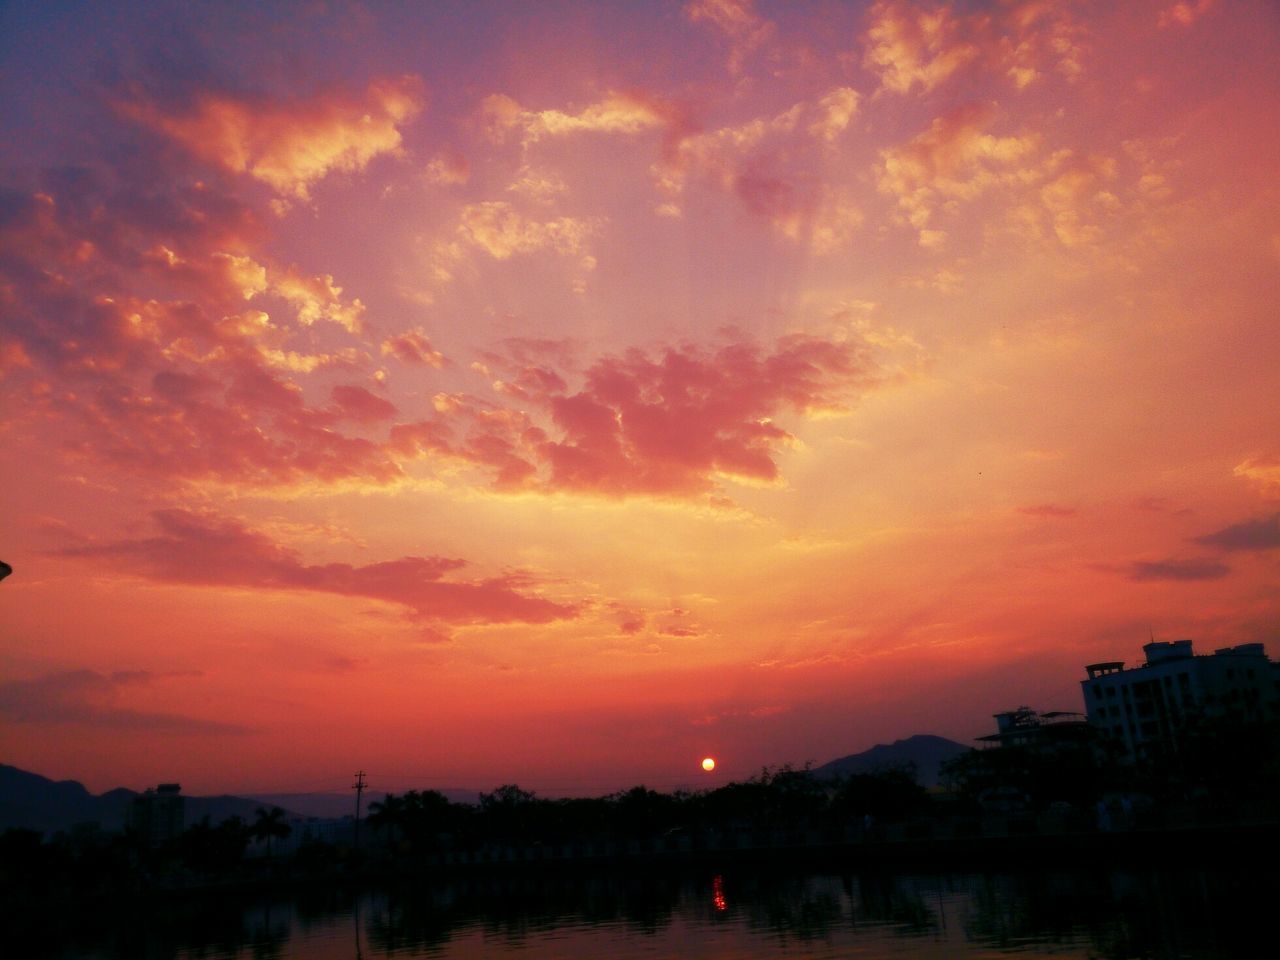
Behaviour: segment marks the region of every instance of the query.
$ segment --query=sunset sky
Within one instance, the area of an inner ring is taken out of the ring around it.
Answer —
[[[0,12],[0,554],[15,570],[0,586],[0,761],[101,789],[179,780],[187,793],[345,789],[360,768],[374,788],[522,786],[551,794],[719,784],[776,763],[820,762],[919,732],[972,741],[1006,708],[1078,709],[1086,662],[1140,659],[1144,641],[1190,637],[1199,651],[1256,640],[1280,657],[1280,13],[1270,0],[1075,2],[317,3],[10,3]]]

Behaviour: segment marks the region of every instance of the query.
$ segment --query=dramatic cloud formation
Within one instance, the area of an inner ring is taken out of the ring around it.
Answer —
[[[834,343],[796,334],[783,340],[767,355],[752,344],[734,344],[708,355],[696,350],[667,350],[659,359],[637,352],[600,361],[588,371],[583,391],[550,399],[552,417],[564,439],[544,445],[553,487],[596,491],[616,495],[634,492],[681,494],[707,491],[717,476],[770,483],[779,477],[774,452],[793,438],[772,419],[785,408],[801,411],[835,409],[854,390],[874,383],[877,372],[866,347],[856,342]]]
[[[782,413],[827,413],[843,410],[863,392],[886,380],[868,343],[851,338],[839,342],[798,334],[780,339],[770,352],[751,342],[732,343],[710,352],[689,345],[668,348],[656,356],[637,350],[598,360],[587,369],[581,390],[569,392],[565,379],[553,369],[532,362],[525,345],[516,343],[514,357],[488,353],[488,364],[504,366],[508,374],[492,384],[501,399],[525,402],[545,412],[550,421],[543,425],[527,412],[461,394],[436,396],[436,419],[395,425],[390,432],[390,449],[402,458],[436,453],[494,469],[498,486],[622,496],[640,494],[681,497],[705,495],[725,480],[772,484],[780,479],[776,456],[795,439],[773,419]]]
[[[1273,3],[866,0],[791,4],[722,0],[548,8],[538,4],[219,5],[213,17],[171,0],[109,4],[0,4],[7,106],[0,121],[0,460],[9,577],[0,588],[0,708],[6,761],[111,788],[121,771],[203,792],[315,782],[357,763],[389,790],[520,779],[521,784],[676,785],[690,758],[715,753],[726,776],[844,754],[921,729],[967,741],[1011,703],[1073,710],[1084,663],[1133,657],[1151,629],[1212,647],[1273,639],[1280,504],[1275,170],[1280,168],[1280,39]],[[252,725],[252,749],[197,755],[186,734]],[[439,782],[394,782],[395,771],[430,770]]]
[[[379,600],[408,607],[421,617],[457,624],[518,622],[543,623],[577,616],[575,606],[557,603],[524,592],[537,585],[529,577],[516,574],[476,581],[444,580],[445,575],[466,566],[463,560],[438,557],[409,557],[361,566],[342,563],[307,565],[294,553],[235,520],[176,509],[155,512],[158,536],[75,546],[61,550],[62,557],[107,560],[124,569],[156,580],[200,586],[237,586],[263,589],[315,591]]]
[[[332,95],[288,102],[246,99],[227,94],[201,93],[182,110],[144,101],[122,101],[118,107],[127,116],[166,135],[202,159],[237,173],[246,173],[272,187],[278,193],[306,201],[311,186],[331,172],[359,172],[377,155],[395,151],[401,143],[400,127],[422,110],[424,99],[421,82],[415,76],[371,82],[362,98]]]

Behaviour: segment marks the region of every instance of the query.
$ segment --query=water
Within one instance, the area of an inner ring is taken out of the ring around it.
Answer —
[[[546,958],[615,958],[621,960],[794,957],[817,958],[959,957],[1200,958],[1270,955],[1277,884],[1264,869],[1253,875],[1226,871],[1120,872],[1042,871],[1021,874],[821,873],[734,869],[723,873],[490,876],[392,887],[358,893],[327,890],[286,898],[195,901],[138,907],[126,913],[66,916],[35,922],[11,956],[65,960],[342,960],[405,957],[542,960]]]

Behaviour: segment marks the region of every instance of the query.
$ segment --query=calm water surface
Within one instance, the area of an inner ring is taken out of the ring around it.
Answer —
[[[23,956],[94,960],[249,960],[255,958],[342,960],[400,957],[465,958],[766,958],[996,957],[1016,954],[1069,958],[1272,956],[1276,883],[1266,871],[1067,872],[975,875],[764,872],[739,870],[716,873],[480,878],[356,893],[330,892],[286,899],[192,903],[94,919],[71,917],[24,946]]]

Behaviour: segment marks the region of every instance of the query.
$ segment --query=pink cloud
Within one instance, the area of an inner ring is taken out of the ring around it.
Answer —
[[[534,358],[521,351],[517,359],[490,352],[489,363],[515,372],[512,379],[494,383],[498,400],[527,403],[530,409],[514,409],[462,393],[436,396],[436,417],[392,427],[387,449],[397,457],[447,456],[495,471],[498,487],[545,491],[570,491],[617,497],[637,494],[682,497],[712,495],[723,479],[772,484],[779,479],[777,453],[794,440],[773,418],[788,411],[800,414],[837,410],[882,380],[882,372],[864,341],[853,339],[835,341],[798,334],[782,338],[769,351],[750,341],[733,342],[712,351],[689,345],[668,348],[655,356],[638,350],[597,360],[586,370],[582,387],[570,393],[564,377],[550,366],[518,362]]]
[[[810,243],[816,252],[826,253],[845,245],[862,216],[848,188],[825,181],[831,154],[855,118],[861,97],[850,87],[838,86],[813,100],[802,101],[774,116],[707,131],[688,129],[672,137],[664,150],[662,161],[654,167],[658,187],[667,200],[657,210],[667,216],[681,216],[683,197],[692,185],[705,185],[725,191],[736,197],[746,209],[770,223],[778,232],[792,240]]]
[[[554,488],[584,490],[615,495],[634,493],[688,494],[709,492],[722,474],[769,483],[777,479],[776,451],[792,437],[771,419],[786,408],[802,411],[837,405],[838,398],[872,381],[876,369],[863,346],[796,335],[783,339],[767,354],[751,343],[732,344],[709,354],[692,347],[669,349],[656,359],[638,351],[598,361],[588,372],[583,390],[551,399],[551,416],[563,439],[546,443],[541,453],[552,470],[548,483]]]
[[[917,85],[927,92],[933,89],[965,65],[976,59],[981,54],[976,44],[965,37],[965,23],[948,5],[925,7],[916,4],[887,0],[874,5],[870,15],[872,21],[867,33],[866,65],[880,76],[883,88],[896,93],[908,93]]]
[[[250,243],[256,228],[240,206],[225,197],[216,181],[194,191],[164,186],[164,174],[181,181],[176,171],[153,172],[146,182],[105,183],[94,177],[54,178],[44,192],[0,196],[0,272],[7,298],[0,316],[0,348],[26,362],[11,372],[8,383],[34,391],[21,416],[51,419],[66,456],[132,470],[136,481],[213,480],[250,485],[277,485],[309,480],[389,483],[401,473],[376,442],[336,430],[337,413],[310,406],[300,379],[314,371],[350,366],[359,355],[355,346],[317,350],[311,325],[322,318],[334,321],[329,341],[358,333],[360,302],[344,299],[331,277],[310,278],[294,269],[267,269],[252,258]],[[337,411],[366,423],[375,407],[340,389]],[[260,296],[287,305],[279,322],[244,302]]]
[[[882,91],[908,95],[917,89],[926,94],[968,70],[981,69],[1001,77],[1020,90],[1030,86],[1051,70],[1070,80],[1083,72],[1083,30],[1067,5],[1034,2],[985,5],[967,9],[953,3],[921,3],[914,0],[881,0],[870,9],[863,64],[879,77]]]
[[[731,46],[729,69],[735,75],[741,72],[747,57],[766,44],[776,31],[774,23],[762,17],[756,12],[753,0],[691,0],[684,8],[685,16],[695,22],[706,22],[717,28],[729,39]]]
[[[513,129],[520,132],[522,142],[529,144],[541,139],[587,133],[623,135],[632,135],[669,126],[678,112],[674,106],[638,91],[612,91],[601,100],[575,111],[554,109],[535,110],[527,109],[510,97],[500,94],[489,96],[481,105],[482,120],[492,136],[500,138]]]
[[[946,236],[930,226],[936,210],[946,202],[968,201],[999,185],[1020,185],[1041,175],[1037,169],[1026,173],[1023,166],[1034,156],[1040,141],[1034,134],[999,136],[988,132],[996,119],[996,111],[989,105],[967,104],[950,110],[935,118],[928,129],[906,143],[882,150],[876,174],[879,191],[895,198],[906,221],[918,230],[921,244],[928,247]]]
[[[529,592],[537,583],[527,576],[511,573],[499,577],[467,581],[444,579],[467,564],[455,558],[411,556],[362,566],[340,563],[305,565],[296,553],[236,520],[205,513],[170,508],[152,514],[158,530],[156,536],[77,545],[60,550],[60,556],[108,562],[112,568],[166,582],[198,586],[232,586],[262,589],[311,591],[378,600],[407,607],[420,617],[452,623],[544,623],[578,616],[578,607],[548,600]]]
[[[1173,27],[1189,27],[1202,17],[1211,11],[1216,5],[1216,0],[1178,0],[1180,1],[1169,5],[1161,10],[1158,17],[1158,26],[1162,29]]]
[[[232,172],[250,175],[282,195],[307,200],[311,186],[332,172],[359,172],[376,156],[397,150],[401,143],[400,128],[422,110],[425,99],[421,81],[409,76],[372,82],[361,97],[333,94],[286,102],[259,100],[211,92],[199,94],[184,109],[174,110],[143,99],[125,100],[117,105],[124,115],[167,136],[202,159]]]
[[[371,422],[390,419],[397,415],[397,408],[390,402],[384,398],[376,396],[366,389],[356,385],[337,385],[331,391],[332,399],[344,417],[360,422]]]
[[[381,343],[381,353],[385,356],[392,356],[406,363],[427,365],[439,369],[445,365],[445,357],[434,349],[424,333],[420,330],[414,330],[387,338]]]

